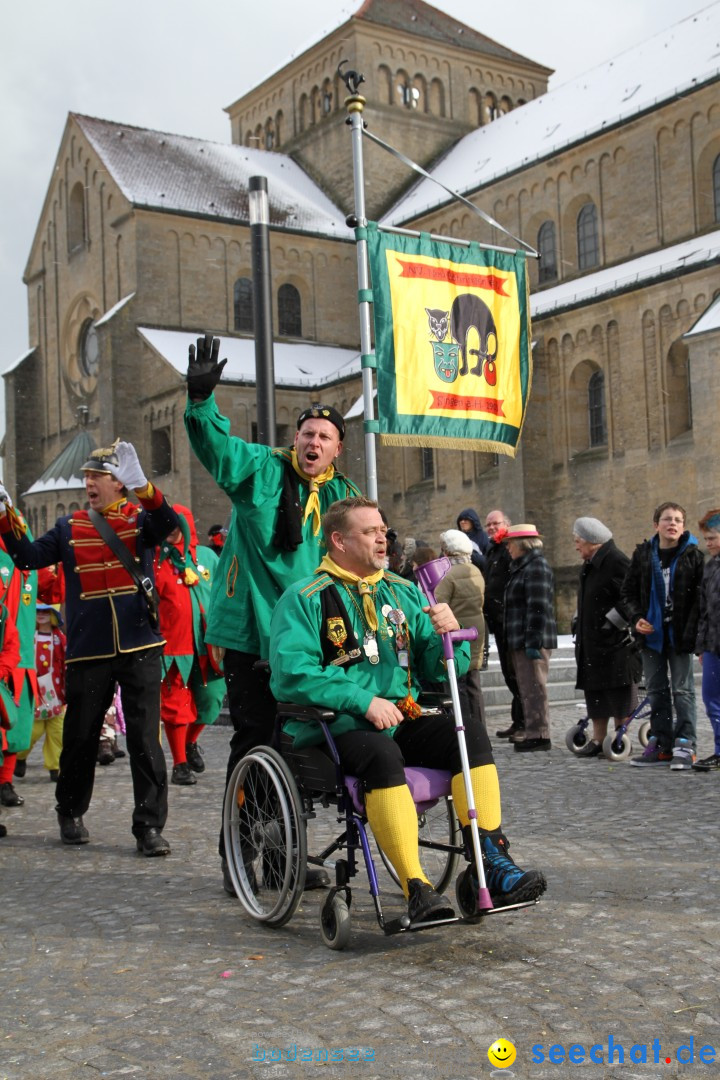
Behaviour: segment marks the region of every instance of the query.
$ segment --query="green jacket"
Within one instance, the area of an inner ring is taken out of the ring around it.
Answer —
[[[281,551],[272,543],[285,475],[285,462],[290,460],[290,448],[274,448],[250,443],[230,435],[230,421],[219,413],[212,394],[205,402],[188,402],[185,414],[186,430],[194,453],[231,500],[233,512],[227,537],[214,578],[205,640],[213,644],[267,657],[269,649],[270,621],[274,607],[286,588],[314,571],[324,555],[323,535],[314,536],[312,517],[303,526],[304,541],[294,552]],[[360,494],[353,483],[336,471],[335,477],[320,487],[319,496],[321,515],[333,501]],[[304,509],[308,496],[307,484],[299,482],[300,503]]]
[[[376,730],[364,715],[375,695],[396,702],[411,692],[417,701],[421,680],[444,681],[446,674],[441,637],[434,632],[430,619],[422,609],[428,602],[415,584],[389,571],[373,590],[379,626],[377,637],[379,662],[373,665],[363,651],[361,661],[352,665],[326,665],[322,638],[329,638],[328,627],[323,626],[322,593],[334,580],[326,573],[321,572],[290,587],[277,604],[272,619],[270,645],[271,691],[278,701],[321,706],[335,711],[338,715],[330,727],[335,736],[351,730]],[[408,684],[408,671],[399,665],[395,641],[395,628],[382,613],[383,607],[403,610],[409,629],[410,653],[410,688]],[[366,627],[360,612],[362,605],[356,588],[335,582],[353,631],[362,649]],[[322,730],[314,722],[288,721],[285,727],[298,748],[323,742]],[[469,645],[463,643],[456,648],[458,674],[465,674],[469,665]],[[383,732],[392,736],[398,727]]]

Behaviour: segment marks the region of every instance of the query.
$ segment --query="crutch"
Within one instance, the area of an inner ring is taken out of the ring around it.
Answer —
[[[471,641],[477,639],[477,629],[473,627],[468,629],[447,632],[442,635],[444,655],[446,660],[449,685],[466,795],[471,834],[479,885],[477,899],[477,912],[488,912],[494,909],[489,891],[486,885],[478,825],[471,780],[464,725],[461,711],[454,651],[454,642]],[[416,579],[431,605],[435,605],[436,601],[434,591],[438,583],[444,578],[451,566],[449,558],[443,556],[418,567],[415,572]]]

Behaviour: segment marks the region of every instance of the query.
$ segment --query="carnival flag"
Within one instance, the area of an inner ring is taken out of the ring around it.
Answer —
[[[383,231],[374,222],[367,225],[368,251],[373,287],[379,428],[383,443],[478,450],[515,455],[524,421],[531,382],[530,328],[526,258],[522,252],[508,253],[482,248],[473,242],[466,247],[432,239],[428,234],[405,236]]]

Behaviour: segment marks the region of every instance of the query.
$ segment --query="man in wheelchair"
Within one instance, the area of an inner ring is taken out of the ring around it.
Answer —
[[[421,716],[417,701],[422,681],[443,681],[445,673],[441,634],[460,628],[446,603],[428,607],[417,585],[385,569],[386,528],[376,502],[361,496],[334,502],[322,518],[327,553],[314,575],[290,587],[277,604],[272,618],[270,649],[271,689],[276,699],[331,709],[337,714],[330,727],[345,772],[363,781],[367,818],[379,845],[395,869],[407,899],[411,923],[453,917],[451,905],[432,888],[419,861],[417,812],[404,775],[404,765],[445,769],[452,773],[451,791],[470,864],[463,873],[463,892],[477,896],[478,887],[460,757],[453,716]],[[486,878],[494,908],[537,899],[547,888],[541,872],[521,870],[508,854],[508,841],[502,831],[499,782],[485,726],[465,716],[466,740]],[[297,748],[324,742],[320,726],[309,720],[289,720],[284,727]],[[462,643],[455,654],[460,675],[469,667],[469,645]]]

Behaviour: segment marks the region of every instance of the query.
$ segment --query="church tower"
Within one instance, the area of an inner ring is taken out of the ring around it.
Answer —
[[[545,92],[550,71],[420,0],[365,0],[358,12],[228,107],[234,143],[289,154],[347,214],[353,207],[352,153],[344,105],[347,89],[336,71],[342,61],[366,78],[359,90],[367,100],[365,119],[372,132],[426,168],[466,133],[495,119]],[[364,145],[367,212],[372,219],[380,216],[416,178],[403,163],[368,141]]]

